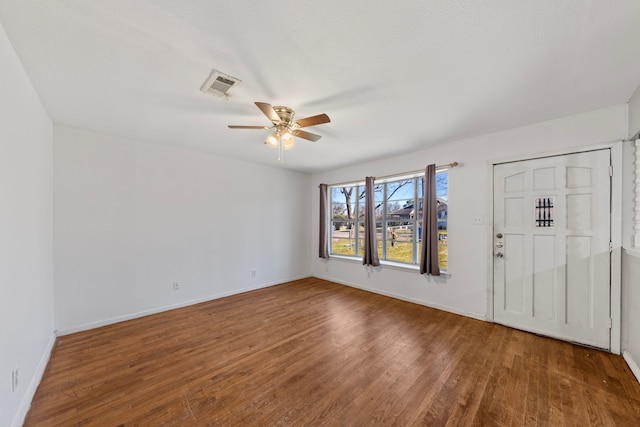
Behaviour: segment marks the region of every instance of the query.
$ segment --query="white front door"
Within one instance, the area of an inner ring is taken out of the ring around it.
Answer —
[[[494,268],[494,321],[508,326],[605,349],[610,349],[610,169],[610,149],[494,165],[494,213],[493,236]]]

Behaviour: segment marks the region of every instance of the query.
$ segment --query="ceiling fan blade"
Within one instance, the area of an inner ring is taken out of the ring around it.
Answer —
[[[269,119],[270,120],[275,123],[280,123],[281,119],[278,115],[274,109],[271,104],[260,102],[255,102],[256,105]]]
[[[228,125],[229,128],[234,129],[262,129],[267,130],[271,127],[265,126],[252,126],[234,125]]]
[[[295,136],[312,141],[314,142],[319,140],[322,136],[301,130],[295,130],[291,133]]]
[[[294,122],[297,123],[299,127],[307,127],[330,122],[330,118],[325,113],[297,120]]]

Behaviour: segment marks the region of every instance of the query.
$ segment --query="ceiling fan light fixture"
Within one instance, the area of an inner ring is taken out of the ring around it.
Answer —
[[[287,150],[294,148],[295,144],[294,142],[294,138],[291,132],[287,129],[281,135],[281,141],[284,149]]]
[[[268,136],[264,143],[269,146],[273,148],[276,148],[278,143],[278,133],[279,132],[275,131]]]

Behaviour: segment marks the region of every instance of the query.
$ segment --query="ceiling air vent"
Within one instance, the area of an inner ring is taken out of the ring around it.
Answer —
[[[200,88],[203,93],[223,97],[227,97],[231,89],[241,83],[239,79],[225,74],[213,69],[210,75]]]

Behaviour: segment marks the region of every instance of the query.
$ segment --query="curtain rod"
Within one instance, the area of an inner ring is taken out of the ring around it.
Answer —
[[[423,173],[425,172],[425,169],[420,169],[422,170],[418,170],[405,172],[398,174],[386,175],[388,176],[375,177],[375,179],[384,179],[403,176],[407,175],[411,175]],[[444,169],[448,167],[456,167],[460,164],[456,161],[446,164],[436,165],[436,169]]]
[[[398,174],[388,175],[387,176],[375,177],[377,179],[384,179],[403,176],[409,175],[413,175],[425,172],[424,168],[420,170],[410,171]],[[455,161],[447,164],[436,165],[436,169],[443,169],[448,167],[452,167],[451,168],[460,166],[459,162]],[[331,184],[327,185],[333,187],[340,186],[344,185],[358,183],[362,181],[350,181],[348,182],[342,182]]]

